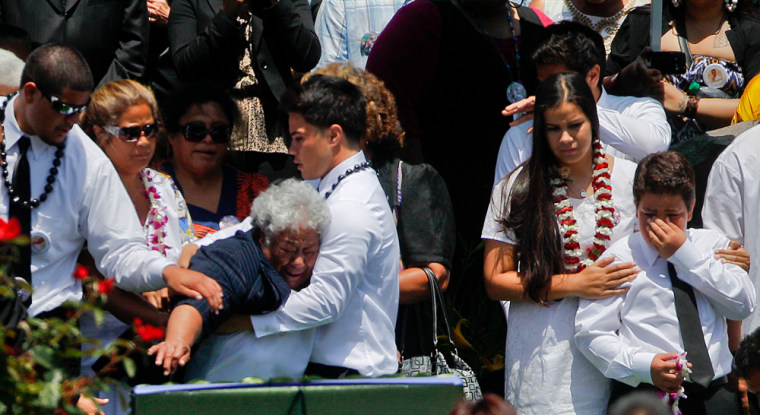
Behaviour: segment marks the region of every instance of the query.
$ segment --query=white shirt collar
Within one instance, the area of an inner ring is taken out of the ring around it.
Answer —
[[[638,235],[640,248],[641,248],[641,252],[643,256],[647,266],[649,267],[653,266],[656,261],[659,257],[659,253],[650,245],[646,241],[639,231],[638,232],[634,235]]]
[[[25,135],[30,137],[30,148],[31,152],[27,155],[35,160],[46,151],[54,147],[46,143],[36,135],[27,134],[21,130],[16,118],[14,108],[14,104],[19,95],[15,95],[9,102],[5,110],[5,121],[3,125],[4,131],[5,148],[7,152],[14,147],[20,138]]]
[[[608,102],[609,98],[609,94],[607,93],[606,92],[603,86],[600,86],[601,93],[600,96],[599,100],[597,102],[597,106],[600,107],[604,108],[608,108],[610,104]]]
[[[333,185],[338,182],[338,177],[356,165],[366,162],[366,159],[362,151],[359,152],[351,156],[336,166],[323,177],[320,182],[318,188],[320,195],[324,196],[326,192],[330,191]]]

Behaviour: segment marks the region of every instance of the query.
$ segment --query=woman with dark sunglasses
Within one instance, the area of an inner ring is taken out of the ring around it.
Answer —
[[[201,237],[242,220],[248,216],[253,199],[268,186],[268,180],[262,175],[242,172],[223,164],[232,129],[238,117],[238,109],[234,102],[221,88],[211,84],[200,84],[187,87],[173,96],[165,110],[170,155],[169,161],[161,165],[162,170],[172,176],[187,200],[190,213],[193,217],[196,236]]]
[[[174,262],[178,259],[183,245],[196,239],[186,202],[170,177],[148,168],[155,151],[160,122],[160,116],[156,101],[150,89],[132,80],[118,80],[106,84],[93,93],[89,104],[81,119],[80,125],[102,149],[112,162],[124,185],[134,205],[139,219],[143,225],[147,244]],[[115,295],[109,294],[108,314],[104,323],[99,325],[89,316],[83,316],[81,326],[85,337],[99,339],[102,345],[108,345],[130,328],[135,316],[154,325],[165,325],[168,316],[160,314],[159,310],[168,298],[168,289],[144,294],[148,301],[130,293],[115,291]],[[114,388],[107,413],[127,413],[125,408],[120,406],[119,392],[128,397],[129,388]],[[82,364],[84,373],[92,373],[90,367],[96,362],[84,358]],[[83,250],[79,261],[85,263],[89,262],[87,251]]]

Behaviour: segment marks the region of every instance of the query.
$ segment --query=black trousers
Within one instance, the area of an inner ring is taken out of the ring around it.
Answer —
[[[729,389],[725,377],[713,381],[707,389],[692,382],[684,382],[683,385],[687,398],[679,400],[679,408],[684,415],[738,415],[741,413],[738,395]],[[610,402],[610,406],[619,399],[635,391],[651,391],[655,393],[660,390],[652,385],[643,383],[636,387],[632,387],[621,382],[613,381],[612,392]]]

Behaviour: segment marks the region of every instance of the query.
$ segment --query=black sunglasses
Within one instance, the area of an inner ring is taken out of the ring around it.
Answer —
[[[104,126],[103,129],[110,134],[120,138],[122,140],[129,143],[138,141],[142,134],[144,134],[146,138],[153,138],[158,131],[159,125],[156,123],[151,123],[140,126],[121,127],[115,126]]]
[[[206,128],[205,124],[201,122],[191,122],[180,128],[186,140],[192,142],[200,142],[208,135],[210,135],[214,143],[225,143],[229,142],[231,135],[231,127],[227,124],[219,124]]]
[[[59,98],[55,96],[48,94],[40,89],[38,88],[41,94],[51,102],[51,106],[54,111],[62,115],[68,116],[76,113],[80,113],[85,111],[90,102],[89,98],[87,103],[83,105],[78,105],[67,103],[63,101]]]

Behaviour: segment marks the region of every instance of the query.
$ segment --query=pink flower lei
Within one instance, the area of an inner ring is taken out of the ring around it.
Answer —
[[[160,206],[157,200],[161,197],[153,183],[154,179],[152,170],[147,169],[143,169],[138,175],[142,181],[145,188],[142,192],[150,203],[150,209],[146,219],[145,225],[147,233],[147,243],[150,248],[159,252],[165,256],[167,250],[172,247],[165,245],[166,231],[165,227],[168,222],[168,217],[165,212],[166,206]]]
[[[666,405],[671,410],[673,415],[682,415],[678,404],[681,398],[687,398],[687,397],[682,386],[677,393],[669,393],[662,391],[658,391],[658,395]],[[692,370],[688,368],[688,363],[686,359],[686,352],[682,352],[675,358],[676,362],[676,369],[683,378],[687,378],[690,373],[692,373]]]
[[[552,178],[551,183],[555,210],[559,220],[561,234],[562,234],[564,251],[563,260],[566,270],[572,273],[576,273],[593,264],[605,250],[611,238],[612,230],[614,226],[613,217],[615,210],[612,201],[609,166],[606,160],[604,151],[601,145],[597,140],[592,146],[594,152],[593,157],[594,167],[592,179],[592,186],[595,200],[594,204],[595,208],[596,227],[592,247],[586,249],[586,259],[582,258],[584,251],[580,246],[579,227],[574,217],[572,204],[567,195],[568,177]]]

